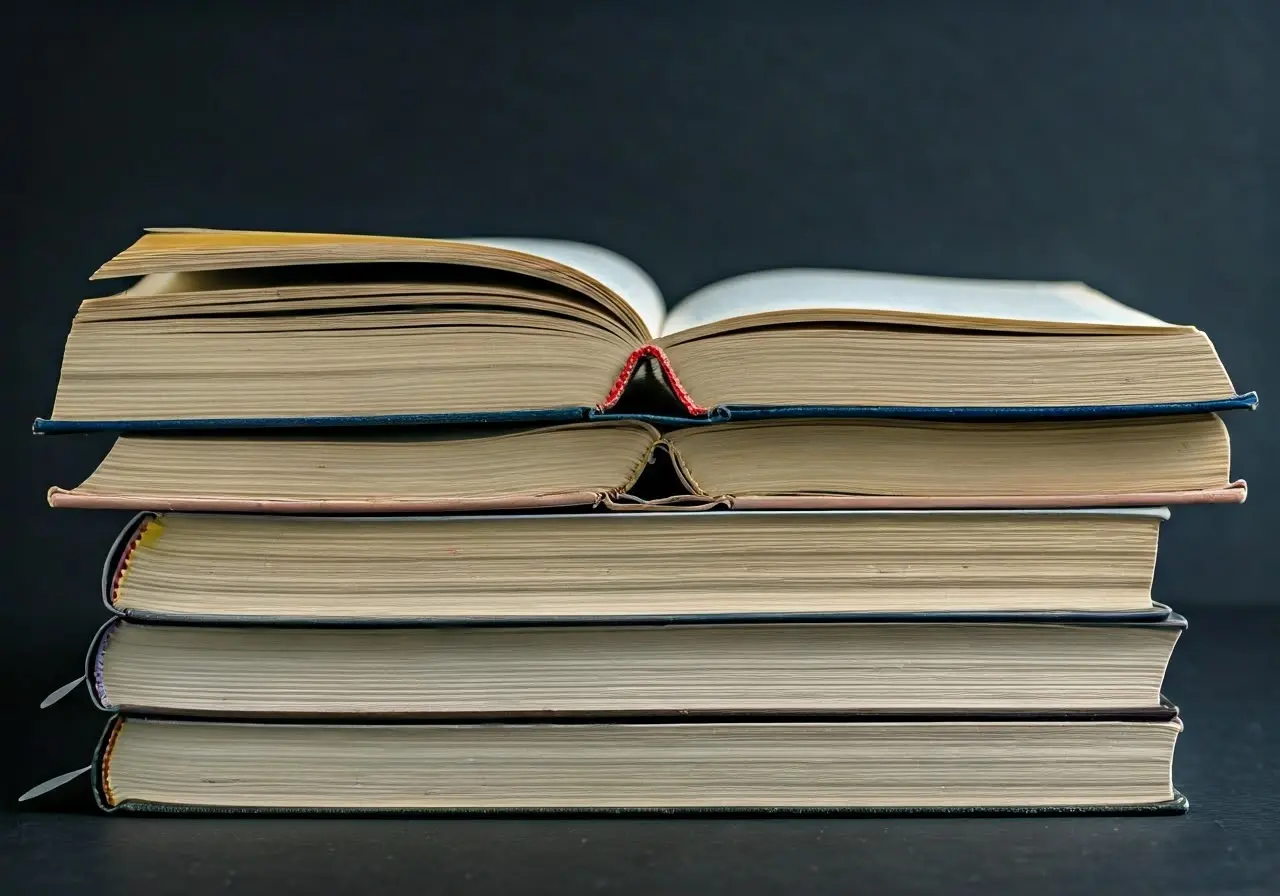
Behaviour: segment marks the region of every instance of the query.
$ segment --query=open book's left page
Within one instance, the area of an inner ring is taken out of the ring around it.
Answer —
[[[335,266],[416,263],[468,266],[536,278],[570,291],[616,315],[641,343],[649,340],[662,326],[666,306],[656,285],[640,267],[616,252],[584,243],[550,239],[493,237],[434,239],[338,234],[212,230],[195,228],[151,228],[130,247],[99,268],[92,279],[194,271],[227,271],[308,266],[313,271],[332,270],[335,281],[346,284],[351,278]],[[432,272],[426,268],[420,275],[399,274],[400,279],[432,281]],[[223,277],[212,282],[213,289],[224,286]],[[148,285],[141,292],[156,292],[158,288]],[[165,284],[158,289],[169,291],[174,287]]]
[[[200,426],[325,425],[347,422],[451,423],[579,420],[614,388],[631,355],[646,345],[662,322],[663,299],[641,268],[609,250],[567,241],[496,238],[440,240],[355,235],[198,230],[151,231],[99,269],[93,278],[142,277],[134,289],[82,303],[68,337],[53,417],[68,432],[84,422],[115,429]]]
[[[604,285],[629,304],[643,323],[651,336],[656,337],[662,330],[666,313],[665,301],[657,285],[641,267],[620,254],[598,246],[573,241],[527,238],[497,238],[486,237],[458,240],[463,242],[514,250],[552,260],[580,271]]]

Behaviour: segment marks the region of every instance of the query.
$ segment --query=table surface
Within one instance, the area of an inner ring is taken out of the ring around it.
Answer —
[[[1191,813],[1181,817],[1129,818],[841,819],[837,818],[299,819],[153,818],[101,817],[90,810],[85,779],[47,797],[34,811],[16,812],[10,803],[0,819],[0,891],[7,893],[183,893],[272,891],[277,894],[431,892],[776,893],[1000,893],[1033,890],[1040,894],[1122,892],[1256,894],[1280,892],[1280,746],[1277,742],[1276,683],[1280,669],[1280,608],[1201,609],[1180,607],[1192,625],[1175,652],[1165,690],[1181,706],[1186,727],[1175,756],[1175,784],[1191,799]],[[44,770],[38,760],[53,738],[83,738],[86,756],[102,720],[80,705],[17,716],[30,767],[52,774],[72,766]]]

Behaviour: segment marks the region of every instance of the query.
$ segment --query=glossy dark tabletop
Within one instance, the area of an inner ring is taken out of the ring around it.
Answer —
[[[1182,708],[1186,727],[1175,759],[1175,782],[1193,804],[1189,815],[1163,818],[943,819],[497,819],[417,820],[142,818],[96,816],[89,807],[85,779],[43,800],[37,810],[14,814],[11,796],[3,820],[1,879],[3,893],[181,893],[270,892],[280,894],[442,892],[760,893],[819,892],[1081,893],[1271,893],[1280,891],[1280,751],[1277,741],[1276,683],[1280,670],[1280,609],[1207,610],[1183,606],[1191,627],[1175,652],[1166,691]],[[75,698],[44,712],[19,706],[22,781],[10,781],[12,794],[44,776],[71,768],[78,745],[87,757],[102,719]],[[38,702],[38,687],[22,686]]]

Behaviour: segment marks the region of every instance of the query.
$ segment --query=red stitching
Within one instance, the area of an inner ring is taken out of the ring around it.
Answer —
[[[631,353],[626,360],[619,376],[603,402],[597,405],[597,409],[603,411],[614,405],[620,398],[623,391],[630,380],[635,368],[650,346],[642,346]]]
[[[598,411],[606,411],[618,402],[641,360],[647,357],[656,359],[667,383],[677,398],[689,413],[696,416],[704,416],[710,413],[709,408],[696,404],[677,376],[666,354],[657,345],[649,344],[637,349],[628,357],[620,374],[604,401],[596,407]]]
[[[103,750],[101,765],[101,779],[102,789],[109,806],[117,806],[119,801],[110,783],[110,767],[116,742],[123,726],[123,719],[116,718],[111,721],[113,726]]]
[[[121,555],[113,575],[110,595],[112,606],[118,605],[120,585],[124,574],[128,567],[131,558],[148,526],[152,523],[152,519],[148,518],[139,525],[129,543]]]

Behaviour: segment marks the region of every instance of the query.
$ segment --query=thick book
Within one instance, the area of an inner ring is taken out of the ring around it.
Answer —
[[[761,271],[706,286],[669,308],[646,272],[612,251],[579,243],[530,239],[431,240],[364,236],[178,229],[149,232],[93,276],[142,278],[120,294],[84,301],[72,325],[51,420],[36,420],[37,431],[447,422],[565,422],[616,410],[642,364],[662,390],[639,400],[627,412],[710,420],[797,416],[983,417],[1110,416],[1214,411],[1254,405],[1257,396],[1238,394],[1207,336],[1194,327],[1163,322],[1078,283],[985,281],[819,269]]]
[[[1160,528],[1168,509],[1120,508],[1083,510],[753,511],[350,517],[249,514],[143,514],[123,531],[103,566],[103,599],[112,612],[134,620],[330,624],[371,623],[496,624],[614,620],[834,619],[872,614],[937,613],[974,617],[1011,612],[1054,614],[1088,611],[1149,618],[1160,613],[1150,597]]]
[[[356,725],[221,722],[122,716],[110,721],[93,762],[94,792],[104,810],[158,813],[340,813],[507,814],[570,813],[999,814],[1155,814],[1184,812],[1188,803],[1172,786],[1172,762],[1180,721],[1066,721],[1035,718],[997,721],[913,721],[891,720],[762,722],[738,720],[678,723],[430,724]]]
[[[1230,480],[1230,443],[1221,419],[1211,414],[1094,421],[950,422],[842,419],[760,421],[681,428],[663,433],[644,421],[619,420],[497,432],[486,430],[378,429],[221,434],[128,434],[120,436],[99,468],[77,488],[50,490],[51,506],[112,509],[308,513],[460,512],[582,506],[627,509],[789,508],[1098,507],[1244,501],[1245,482]]]
[[[1048,711],[1065,717],[1166,718],[1173,712],[1160,698],[1165,669],[1186,621],[1172,612],[1159,622],[1096,618],[1097,614],[1050,621],[1012,617],[977,623],[902,617],[898,621],[657,624],[638,621],[590,625],[366,628],[162,625],[113,621],[102,629],[89,651],[85,679],[99,708],[171,716],[478,718],[488,720],[530,717],[836,717],[858,714],[999,718]]]

